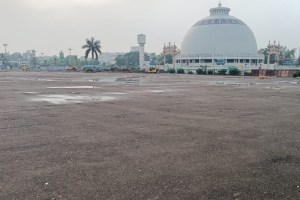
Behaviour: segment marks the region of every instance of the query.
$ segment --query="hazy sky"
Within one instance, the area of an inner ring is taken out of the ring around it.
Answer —
[[[141,33],[147,34],[146,51],[160,53],[164,43],[175,42],[180,46],[184,36],[191,26],[200,19],[209,15],[209,8],[217,6],[219,0],[0,0],[0,9],[1,25],[0,34],[1,52],[5,51],[2,43],[9,43],[8,49],[10,53],[18,51],[23,52],[28,49],[36,49],[38,54],[43,53],[50,55],[57,54],[62,49],[66,54],[71,47],[76,55],[83,55],[81,48],[87,37],[93,36],[101,41],[103,52],[128,52],[131,46],[137,46],[136,36]],[[300,0],[223,0],[223,6],[231,7],[231,15],[239,18],[249,25],[257,39],[258,47],[265,47],[269,40],[276,40],[291,48],[300,48]]]

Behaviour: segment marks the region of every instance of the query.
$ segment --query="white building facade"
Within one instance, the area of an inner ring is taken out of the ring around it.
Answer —
[[[207,17],[199,21],[193,25],[186,35],[182,43],[180,54],[176,58],[176,67],[179,67],[192,70],[204,66],[218,68],[233,66],[239,67],[256,68],[264,62],[264,56],[258,54],[257,42],[253,33],[249,27],[244,22],[237,18],[229,15],[230,8],[222,7],[221,2],[218,7],[210,9],[210,16]]]

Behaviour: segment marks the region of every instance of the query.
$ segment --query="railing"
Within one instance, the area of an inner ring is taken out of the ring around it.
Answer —
[[[248,58],[255,59],[263,59],[263,56],[256,55],[250,54],[182,54],[177,56],[177,60],[182,59],[188,59],[193,58],[197,59],[202,58],[217,58],[215,59],[221,58],[225,59],[226,58],[245,58],[250,59]]]
[[[227,69],[231,67],[243,68],[246,71],[253,69],[258,69],[261,67],[262,69],[275,70],[300,70],[300,66],[284,66],[274,65],[274,64],[269,66],[266,64],[256,64],[248,65],[250,64],[245,65],[244,63],[229,63],[222,65],[214,65],[211,63],[198,63],[194,65],[188,65],[178,64],[177,62],[176,68],[192,69],[194,70],[202,67],[206,67],[210,69],[217,69],[215,70],[223,69]]]

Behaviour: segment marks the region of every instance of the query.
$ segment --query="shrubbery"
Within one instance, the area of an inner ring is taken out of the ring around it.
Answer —
[[[168,73],[168,71],[163,70],[165,69],[160,69],[159,73]]]
[[[292,76],[295,78],[300,77],[300,72],[296,73]]]
[[[240,70],[238,68],[234,67],[233,67],[229,69],[229,74],[232,75],[240,75]]]
[[[202,68],[198,68],[196,71],[196,72],[198,75],[202,75],[203,73],[203,69]]]
[[[252,73],[250,72],[244,72],[244,76],[252,76]]]
[[[110,66],[109,71],[114,72],[119,71],[119,68],[115,67],[111,67]]]
[[[193,71],[189,70],[188,70],[187,74],[194,74]]]
[[[178,68],[177,71],[178,74],[185,74],[185,70],[181,68]]]
[[[214,71],[213,73],[213,70],[210,69],[207,71],[208,75],[213,75]]]
[[[219,70],[217,74],[220,75],[226,75],[227,69],[223,69]]]
[[[173,73],[172,74],[176,73],[176,72],[175,68],[170,68],[166,71],[169,73]]]
[[[83,70],[85,71],[83,72],[88,73],[94,73],[94,70],[91,68],[87,68]]]

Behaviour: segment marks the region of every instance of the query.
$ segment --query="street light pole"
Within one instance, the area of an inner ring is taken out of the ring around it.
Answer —
[[[72,49],[71,48],[67,49],[69,50],[69,66],[71,66],[71,59]]]
[[[44,53],[41,53],[41,59],[40,68],[44,69],[42,68],[44,65],[44,61],[45,63],[44,57]]]
[[[6,61],[7,48],[8,44],[3,44],[4,48],[5,48],[4,61],[4,66],[6,70],[7,60]]]
[[[3,44],[3,45],[5,48],[5,55],[7,53],[6,49],[7,49],[8,44]]]

